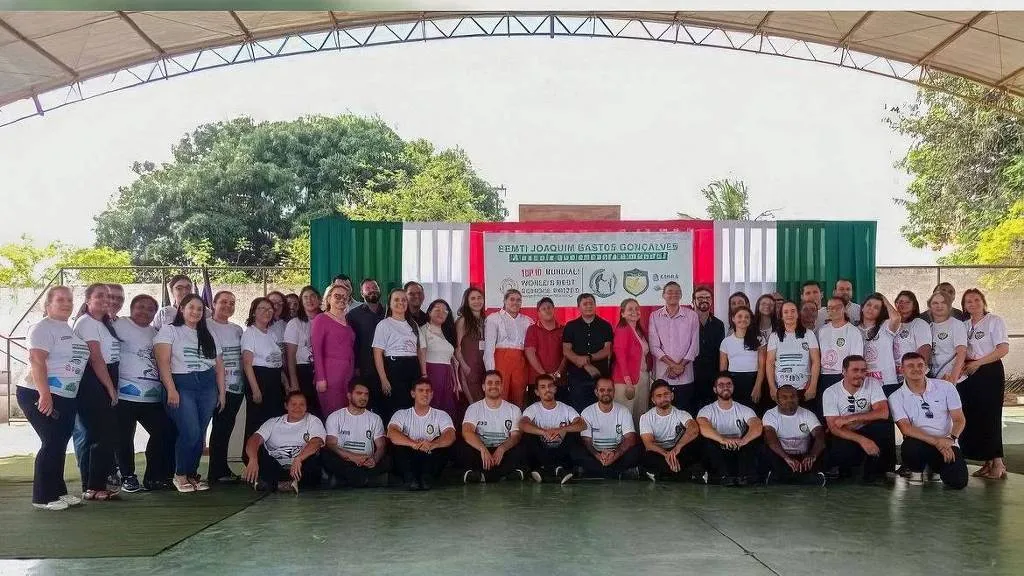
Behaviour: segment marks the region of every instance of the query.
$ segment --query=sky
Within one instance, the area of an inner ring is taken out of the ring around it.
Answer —
[[[494,185],[505,185],[511,220],[516,218],[518,203],[621,203],[624,219],[665,219],[679,211],[702,217],[705,213],[701,188],[715,178],[742,178],[750,189],[752,214],[774,208],[777,219],[878,220],[878,265],[934,264],[936,252],[911,248],[898,232],[906,214],[892,199],[903,195],[911,177],[895,166],[911,144],[884,123],[888,107],[912,102],[916,88],[903,82],[827,65],[710,48],[607,39],[485,38],[389,46],[288,57],[207,71],[113,93],[0,128],[0,244],[28,234],[41,242],[53,240],[84,246],[94,242],[93,216],[102,211],[119,186],[132,182],[131,163],[137,160],[168,161],[171,145],[199,124],[249,115],[259,120],[288,120],[304,115],[350,113],[380,116],[405,139],[426,138],[440,148],[459,146],[466,150],[479,174]]]

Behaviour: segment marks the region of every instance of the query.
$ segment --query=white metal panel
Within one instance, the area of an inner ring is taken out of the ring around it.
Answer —
[[[426,303],[438,298],[446,300],[454,310],[460,305],[463,291],[469,287],[469,224],[442,222],[406,222],[403,226],[403,253],[402,272],[403,282],[414,280],[423,285]]]
[[[760,295],[776,291],[776,258],[777,248],[775,221],[715,221],[715,310],[716,316],[727,323],[728,297],[735,292],[745,292],[753,306]]]

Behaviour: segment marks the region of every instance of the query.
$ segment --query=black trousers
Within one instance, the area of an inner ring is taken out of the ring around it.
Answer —
[[[673,397],[672,404],[677,408],[688,412],[691,416],[696,417],[697,413],[702,406],[699,406],[699,401],[695,384],[682,385],[670,386],[673,393]]]
[[[1005,389],[1005,374],[1003,364],[1001,360],[980,367],[963,382],[956,386],[961,398],[966,424],[959,440],[965,459],[985,461],[1003,457],[1002,426],[1002,408]]]
[[[406,483],[437,480],[448,461],[448,448],[436,449],[428,453],[420,451],[404,446],[394,446],[392,450],[394,467]]]
[[[954,461],[950,463],[945,462],[940,452],[935,447],[914,438],[905,437],[901,449],[902,463],[912,472],[923,472],[926,467],[933,472],[937,472],[946,486],[956,489],[965,488],[968,482],[968,474],[966,462],[958,446],[953,448],[956,457]]]
[[[717,397],[713,390],[715,380],[718,374],[718,353],[714,353],[714,360],[713,364],[707,364],[694,362],[694,380],[693,384],[696,404],[698,409],[715,401]],[[738,385],[734,391],[734,397],[738,396]],[[697,412],[691,412],[694,416]]]
[[[244,398],[243,394],[227,392],[225,396],[225,408],[221,411],[215,410],[213,415],[209,447],[209,457],[208,478],[214,480],[232,475],[228,463],[228,449],[230,441],[230,437],[235,425],[238,412]],[[244,456],[245,447],[243,443],[242,451]]]
[[[505,453],[500,464],[486,471],[483,470],[480,452],[460,438],[456,443],[454,452],[456,464],[461,470],[475,470],[481,472],[488,482],[494,482],[506,476],[516,469],[525,469],[525,454],[521,443],[515,445]],[[493,455],[495,449],[491,448],[489,452]]]
[[[385,423],[389,422],[394,413],[399,410],[413,407],[413,400],[411,394],[414,384],[422,374],[417,356],[407,356],[397,357],[385,356],[384,361],[386,374],[391,387],[391,395],[383,395],[381,410],[379,414]]]
[[[830,445],[828,451],[828,466],[838,468],[841,476],[849,476],[851,470],[855,467],[863,465],[863,479],[871,480],[895,469],[895,436],[894,425],[891,420],[869,422],[855,432],[873,441],[879,447],[879,457],[869,457],[856,442],[834,436],[830,436]]]
[[[641,466],[647,472],[652,472],[660,478],[674,480],[682,480],[689,479],[694,473],[703,472],[702,467],[697,468],[701,463],[701,438],[699,437],[682,448],[677,457],[680,464],[680,472],[672,472],[667,463],[664,456],[656,452],[645,450],[641,459]]]
[[[283,466],[269,454],[265,445],[261,445],[258,452],[259,472],[259,480],[265,484],[270,491],[276,491],[278,482],[290,480],[290,470],[288,466]],[[299,483],[300,488],[316,488],[320,486],[322,468],[319,455],[315,454],[303,461],[301,466],[302,477]]]
[[[642,451],[640,444],[636,444],[609,466],[604,466],[581,442],[571,447],[573,463],[581,468],[586,476],[616,479],[624,471],[638,466],[640,462]]]
[[[314,380],[314,370],[312,364],[296,364],[296,373],[298,381],[299,389],[305,397],[307,402],[307,411],[324,421],[327,415],[323,414]]]
[[[87,476],[82,478],[83,490],[106,490],[108,477],[113,469],[114,455],[118,445],[118,436],[117,415],[115,407],[111,405],[111,398],[93,370],[91,365],[87,365],[81,381],[78,397],[79,414],[86,429],[86,448],[89,454]],[[118,363],[107,364],[107,369],[116,391],[118,382]]]
[[[568,403],[578,412],[582,413],[584,409],[597,401],[595,394],[596,379],[585,376],[570,374],[567,378],[567,388],[566,393],[569,399]]]
[[[69,493],[64,478],[65,452],[72,435],[76,417],[77,400],[51,394],[53,411],[49,417],[39,412],[36,406],[40,395],[34,390],[16,385],[16,397],[19,406],[41,441],[41,445],[35,457],[32,496],[32,502],[36,504],[48,504]]]
[[[791,482],[798,483],[802,480],[815,474],[823,469],[823,461],[825,454],[816,459],[811,471],[804,473],[797,473],[793,471],[783,458],[769,448],[766,444],[762,444],[761,452],[759,460],[762,476],[764,476],[770,471],[773,482],[787,483]],[[805,455],[791,456],[797,459],[802,459]]]
[[[755,409],[755,404],[751,397],[756,380],[757,372],[731,372],[734,385],[733,400],[753,409]],[[715,402],[714,398],[707,403]]]
[[[269,419],[285,414],[283,399],[284,393],[281,369],[258,366],[253,366],[254,374],[262,396],[262,402],[257,404],[253,401],[251,389],[247,382],[244,389],[246,399],[245,442]],[[243,448],[243,461],[247,459]]]
[[[760,441],[756,441],[745,445],[738,450],[726,450],[717,442],[705,440],[703,451],[707,468],[710,476],[716,479],[723,477],[743,477],[750,478],[756,476],[756,462]]]
[[[148,403],[120,400],[116,407],[118,431],[118,443],[116,453],[117,462],[122,478],[135,474],[135,453],[134,440],[137,424],[141,424],[150,436],[146,446],[146,469],[144,475],[144,482],[163,481],[170,480],[174,473],[174,449],[175,429],[173,423],[167,414],[162,402]]]
[[[329,448],[323,448],[320,452],[321,460],[324,468],[328,473],[336,478],[340,486],[355,488],[367,487],[371,479],[387,472],[391,466],[390,459],[386,453],[384,459],[378,461],[374,467],[368,468],[356,465],[340,456]]]
[[[826,422],[823,415],[822,396],[825,390],[842,380],[842,374],[820,374],[819,377],[814,398],[810,400],[805,400],[803,391],[800,395],[800,405],[814,413],[821,423]]]
[[[555,446],[549,445],[542,440],[540,436],[525,433],[520,444],[524,446],[527,465],[530,470],[535,470],[542,473],[546,472],[553,473],[554,469],[559,466],[567,467],[572,465],[571,446],[579,442],[578,434],[567,434],[561,444]]]

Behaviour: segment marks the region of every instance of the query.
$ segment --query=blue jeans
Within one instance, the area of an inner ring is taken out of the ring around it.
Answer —
[[[197,475],[203,448],[205,432],[210,423],[217,405],[218,393],[215,377],[215,372],[212,368],[206,371],[172,375],[180,400],[178,408],[165,407],[177,430],[177,437],[175,443],[175,474],[187,476]]]
[[[88,447],[89,443],[85,426],[80,415],[76,414],[72,436],[75,453],[84,492],[89,470],[89,452]]]

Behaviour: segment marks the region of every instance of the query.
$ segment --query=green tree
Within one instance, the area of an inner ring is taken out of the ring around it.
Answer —
[[[913,104],[891,108],[887,121],[894,130],[913,139],[911,147],[898,165],[907,170],[913,179],[904,198],[897,198],[896,202],[907,210],[907,221],[901,228],[902,235],[915,247],[954,248],[952,254],[939,260],[950,264],[974,262],[982,233],[999,225],[1013,205],[1024,198],[1024,124],[1019,116],[1011,112],[1024,113],[1024,108],[1019,99],[993,92],[962,78],[941,77],[936,80],[941,87],[969,95],[973,99],[964,99],[939,90],[920,89]],[[993,108],[996,102],[1009,111]]]
[[[741,180],[720,179],[710,182],[701,192],[707,203],[707,209],[708,217],[713,220],[750,220],[749,197],[749,192],[745,183]],[[773,210],[768,210],[758,215],[754,220],[760,220],[774,217]],[[694,219],[691,215],[679,212],[677,216],[687,219]]]
[[[0,246],[0,285],[16,287],[39,287],[51,278],[61,268],[96,267],[123,267],[131,265],[131,255],[127,252],[104,247],[96,248],[78,248],[54,242],[38,247],[30,236],[23,235],[19,241]],[[87,284],[96,282],[119,283],[130,283],[135,281],[135,274],[129,270],[70,270],[65,273],[64,282],[70,284]]]
[[[54,268],[99,267],[127,267],[132,265],[131,254],[126,251],[113,249],[108,247],[99,247],[95,248],[74,248],[62,249]],[[132,270],[102,269],[88,270],[72,270],[65,273],[65,283],[84,284],[90,284],[98,282],[127,284],[135,282],[135,275]]]
[[[57,256],[61,246],[58,242],[52,242],[42,247],[36,246],[31,237],[27,235],[22,235],[19,241],[0,245],[0,285],[14,287],[34,287],[42,284],[41,278],[45,278],[49,267]]]

